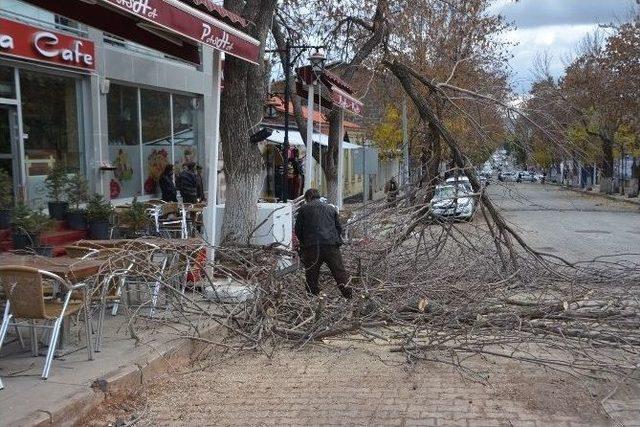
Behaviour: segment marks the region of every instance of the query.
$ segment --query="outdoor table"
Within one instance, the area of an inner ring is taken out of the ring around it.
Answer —
[[[4,253],[0,255],[0,265],[13,265],[31,267],[57,274],[72,283],[76,283],[97,274],[105,261],[101,260],[83,260],[67,257],[58,257],[52,258],[35,255],[20,255],[8,253]]]
[[[84,260],[67,257],[60,257],[52,258],[35,255],[20,255],[8,253],[4,253],[0,255],[0,265],[11,265],[35,268],[53,273],[67,280],[72,283],[77,283],[97,274],[102,266],[105,262],[104,260]],[[62,356],[70,351],[65,351],[65,346],[69,344],[68,339],[70,336],[70,317],[66,317],[63,322],[63,326],[60,333],[59,347],[56,351],[56,356]]]
[[[206,242],[200,238],[177,239],[155,238],[151,237],[149,238],[127,239],[91,240],[80,240],[73,245],[95,249],[104,249],[113,248],[115,249],[129,247],[138,243],[142,245],[154,245],[161,248],[167,247],[178,248],[196,248],[200,246],[205,246]]]

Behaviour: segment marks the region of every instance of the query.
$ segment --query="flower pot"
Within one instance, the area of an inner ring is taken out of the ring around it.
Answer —
[[[48,206],[49,214],[50,218],[56,220],[64,220],[68,209],[68,202],[48,202]]]
[[[14,231],[12,234],[13,245],[14,249],[19,250],[30,248],[38,245],[38,236],[20,231]]]
[[[89,220],[89,238],[96,240],[102,240],[109,239],[110,235],[110,225],[109,221],[101,220]]]
[[[11,214],[11,210],[9,209],[0,209],[0,229],[5,229],[10,227]]]
[[[72,230],[85,230],[87,227],[87,223],[85,213],[84,211],[73,210],[75,211],[68,211],[66,217],[68,227]]]

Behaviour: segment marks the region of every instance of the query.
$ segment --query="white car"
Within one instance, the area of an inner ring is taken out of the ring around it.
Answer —
[[[516,182],[518,178],[518,174],[515,172],[500,172],[498,175],[498,180],[501,182]]]
[[[536,180],[535,175],[533,172],[523,171],[518,173],[516,182],[535,182]]]
[[[457,185],[446,184],[436,186],[434,195],[430,203],[430,207],[432,215],[438,218],[451,218],[471,220],[476,210],[476,202],[471,191],[466,190],[463,186]]]
[[[448,185],[456,185],[460,186],[470,193],[474,192],[473,191],[469,178],[466,176],[459,176],[457,177],[451,177],[447,179],[446,179],[445,183]]]

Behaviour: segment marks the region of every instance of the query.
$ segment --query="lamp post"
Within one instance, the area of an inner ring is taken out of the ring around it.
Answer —
[[[288,170],[289,128],[289,115],[290,93],[290,80],[291,68],[303,52],[309,49],[314,49],[318,51],[326,46],[298,45],[292,45],[287,39],[284,49],[279,49],[267,50],[264,52],[275,52],[284,54],[283,67],[285,83],[284,104],[285,113],[284,120],[284,138],[282,150],[283,164],[282,187],[282,201],[287,203],[288,197],[287,178]],[[291,51],[295,49],[300,52],[291,60]],[[319,59],[318,55],[315,59]]]
[[[305,167],[305,175],[304,190],[309,189],[311,187],[313,179],[313,158],[312,154],[313,144],[313,121],[314,90],[324,70],[324,66],[326,58],[318,48],[308,59],[311,65],[312,73],[311,80],[308,85],[307,114],[307,133],[306,144]]]

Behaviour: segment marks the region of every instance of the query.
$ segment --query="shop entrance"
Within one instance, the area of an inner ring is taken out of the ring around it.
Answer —
[[[12,180],[12,190],[15,202],[21,195],[23,187],[20,177],[19,148],[19,133],[18,116],[16,106],[10,105],[0,104],[0,169],[8,173]],[[0,190],[5,192],[5,189]]]

